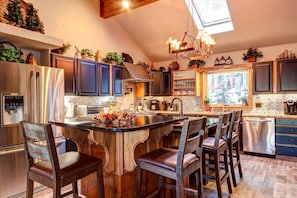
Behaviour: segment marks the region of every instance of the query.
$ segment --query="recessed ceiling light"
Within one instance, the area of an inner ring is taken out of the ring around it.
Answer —
[[[128,9],[130,5],[129,1],[127,0],[123,0],[122,2],[122,6],[126,9]]]

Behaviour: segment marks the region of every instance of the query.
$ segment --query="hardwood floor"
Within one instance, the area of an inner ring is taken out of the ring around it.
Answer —
[[[236,168],[236,172],[238,184],[237,188],[233,188],[233,194],[228,195],[228,192],[226,183],[223,184],[223,192],[224,198],[289,198],[293,198],[297,197],[297,162],[284,160],[261,157],[253,156],[249,155],[241,154],[241,160],[243,171],[243,177],[241,180],[239,177],[238,171]],[[210,181],[208,185],[204,186],[204,198],[217,198],[215,183]],[[52,197],[52,193],[49,188],[34,195],[35,198],[48,198]]]
[[[239,177],[238,171],[236,168],[236,173],[238,185],[235,189],[233,186],[233,193],[228,196],[228,192],[226,183],[223,184],[224,197],[239,198],[295,198],[297,195],[297,162],[275,159],[241,154],[241,160],[243,171],[243,177],[241,180]],[[204,189],[205,197],[209,198],[213,198],[217,197],[215,189],[215,183],[211,181]]]

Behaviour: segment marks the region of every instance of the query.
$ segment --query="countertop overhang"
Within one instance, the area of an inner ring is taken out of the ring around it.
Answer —
[[[123,127],[116,127],[112,125],[103,124],[99,124],[92,121],[93,120],[89,117],[81,118],[79,120],[75,119],[74,118],[72,122],[71,119],[67,119],[66,118],[64,122],[55,121],[51,121],[50,123],[62,126],[82,129],[85,130],[98,130],[108,132],[126,132],[139,130],[147,128],[151,129],[172,123],[180,122],[181,121],[187,119],[187,117],[186,116],[182,117],[173,115],[143,115],[141,116],[136,116],[131,123]]]

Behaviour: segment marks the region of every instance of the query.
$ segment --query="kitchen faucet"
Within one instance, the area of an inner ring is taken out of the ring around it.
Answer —
[[[171,102],[170,107],[171,109],[173,106],[173,104],[175,100],[179,100],[181,105],[179,111],[180,111],[179,114],[180,117],[183,117],[183,101],[179,98],[175,97],[177,98],[173,98]]]

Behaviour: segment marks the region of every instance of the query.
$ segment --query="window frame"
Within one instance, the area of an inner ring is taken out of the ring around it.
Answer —
[[[200,105],[201,107],[205,107],[203,101],[205,97],[207,97],[208,92],[207,75],[209,74],[227,72],[246,71],[247,71],[247,81],[248,101],[248,106],[242,106],[242,104],[233,104],[229,105],[217,104],[209,104],[214,108],[226,108],[230,109],[234,108],[235,109],[241,107],[239,108],[248,109],[252,109],[253,105],[252,80],[253,75],[252,74],[252,64],[246,64],[242,65],[233,65],[230,69],[230,66],[225,67],[223,66],[217,66],[217,68],[213,67],[209,68],[205,68],[201,75],[202,75],[201,81],[202,87],[202,91],[200,101]]]

